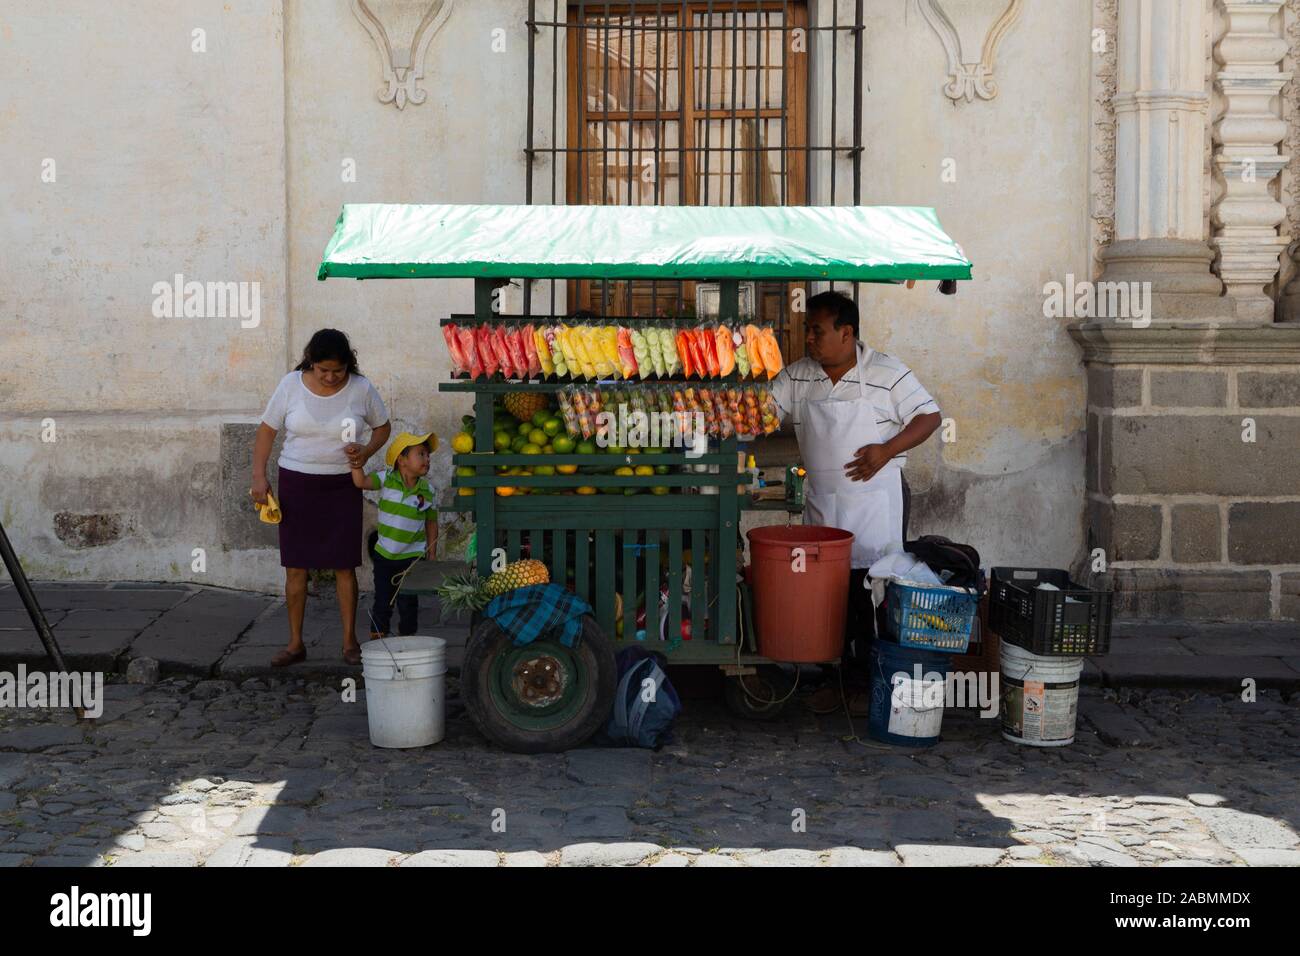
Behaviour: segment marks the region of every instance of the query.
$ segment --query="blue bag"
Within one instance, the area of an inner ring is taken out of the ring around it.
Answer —
[[[639,647],[629,647],[620,652],[616,659],[619,681],[610,715],[598,736],[598,741],[607,746],[626,746],[659,749],[668,739],[673,723],[682,709],[680,699],[667,677],[659,656]]]

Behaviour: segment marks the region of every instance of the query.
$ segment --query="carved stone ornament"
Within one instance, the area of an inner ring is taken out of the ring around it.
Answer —
[[[1023,7],[1023,0],[1012,0],[1004,5],[1002,0],[917,0],[923,16],[939,37],[947,54],[949,80],[942,91],[953,100],[971,102],[977,97],[988,100],[997,96],[998,88],[993,77],[997,48],[1005,35],[1019,18]],[[1002,11],[985,33],[983,25],[989,21],[989,8]],[[978,45],[979,59],[973,58]]]
[[[372,38],[380,53],[384,85],[377,91],[380,103],[393,103],[400,111],[409,102],[418,106],[427,99],[427,91],[418,86],[424,78],[425,57],[431,40],[451,12],[452,0],[352,0],[351,6],[353,13]]]

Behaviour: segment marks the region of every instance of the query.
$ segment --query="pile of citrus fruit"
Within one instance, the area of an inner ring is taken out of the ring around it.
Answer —
[[[599,455],[662,454],[661,448],[625,448],[611,445],[601,450],[595,442],[567,433],[562,417],[544,394],[530,393],[531,402],[524,404],[507,400],[494,408],[493,431],[493,450],[498,454],[527,455]],[[533,476],[587,474],[642,475],[669,474],[669,465],[614,466],[600,465],[598,459],[589,465],[496,466],[496,474],[506,476]],[[671,489],[665,485],[646,488],[599,487],[595,484],[581,486],[575,489],[543,488],[504,485],[496,488],[496,494],[503,497],[526,494],[634,494],[648,492],[657,495],[669,494]],[[474,452],[476,419],[468,414],[462,420],[462,428],[451,440],[452,450],[460,455]],[[463,465],[456,468],[457,477],[470,477],[476,474],[475,468]],[[475,494],[474,488],[460,487],[457,494],[467,496]],[[531,412],[527,418],[518,417]]]

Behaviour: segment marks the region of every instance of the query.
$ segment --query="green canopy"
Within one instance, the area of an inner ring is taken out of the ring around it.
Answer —
[[[958,245],[944,232],[932,208],[894,206],[750,207],[344,204],[318,271],[319,277],[380,278],[443,277],[615,279],[741,279],[875,281],[970,279],[971,265]]]

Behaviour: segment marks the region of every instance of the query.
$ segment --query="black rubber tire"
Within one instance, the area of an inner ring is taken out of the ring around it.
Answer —
[[[759,666],[757,674],[728,678],[725,684],[724,698],[729,710],[735,715],[747,719],[759,721],[771,721],[779,718],[792,698],[791,693],[795,685],[792,679],[782,668],[771,665]],[[777,702],[766,704],[756,701],[753,697]],[[740,686],[743,679],[746,686]]]
[[[481,619],[470,633],[461,670],[460,693],[468,713],[479,732],[507,750],[518,753],[546,753],[570,750],[587,742],[610,715],[617,683],[617,672],[612,645],[593,617],[583,616],[581,636],[571,650],[588,674],[586,693],[577,710],[563,725],[547,730],[529,730],[515,725],[500,711],[490,692],[489,682],[493,659],[513,646],[510,637],[490,618]],[[544,640],[530,645],[540,648],[551,642]]]

